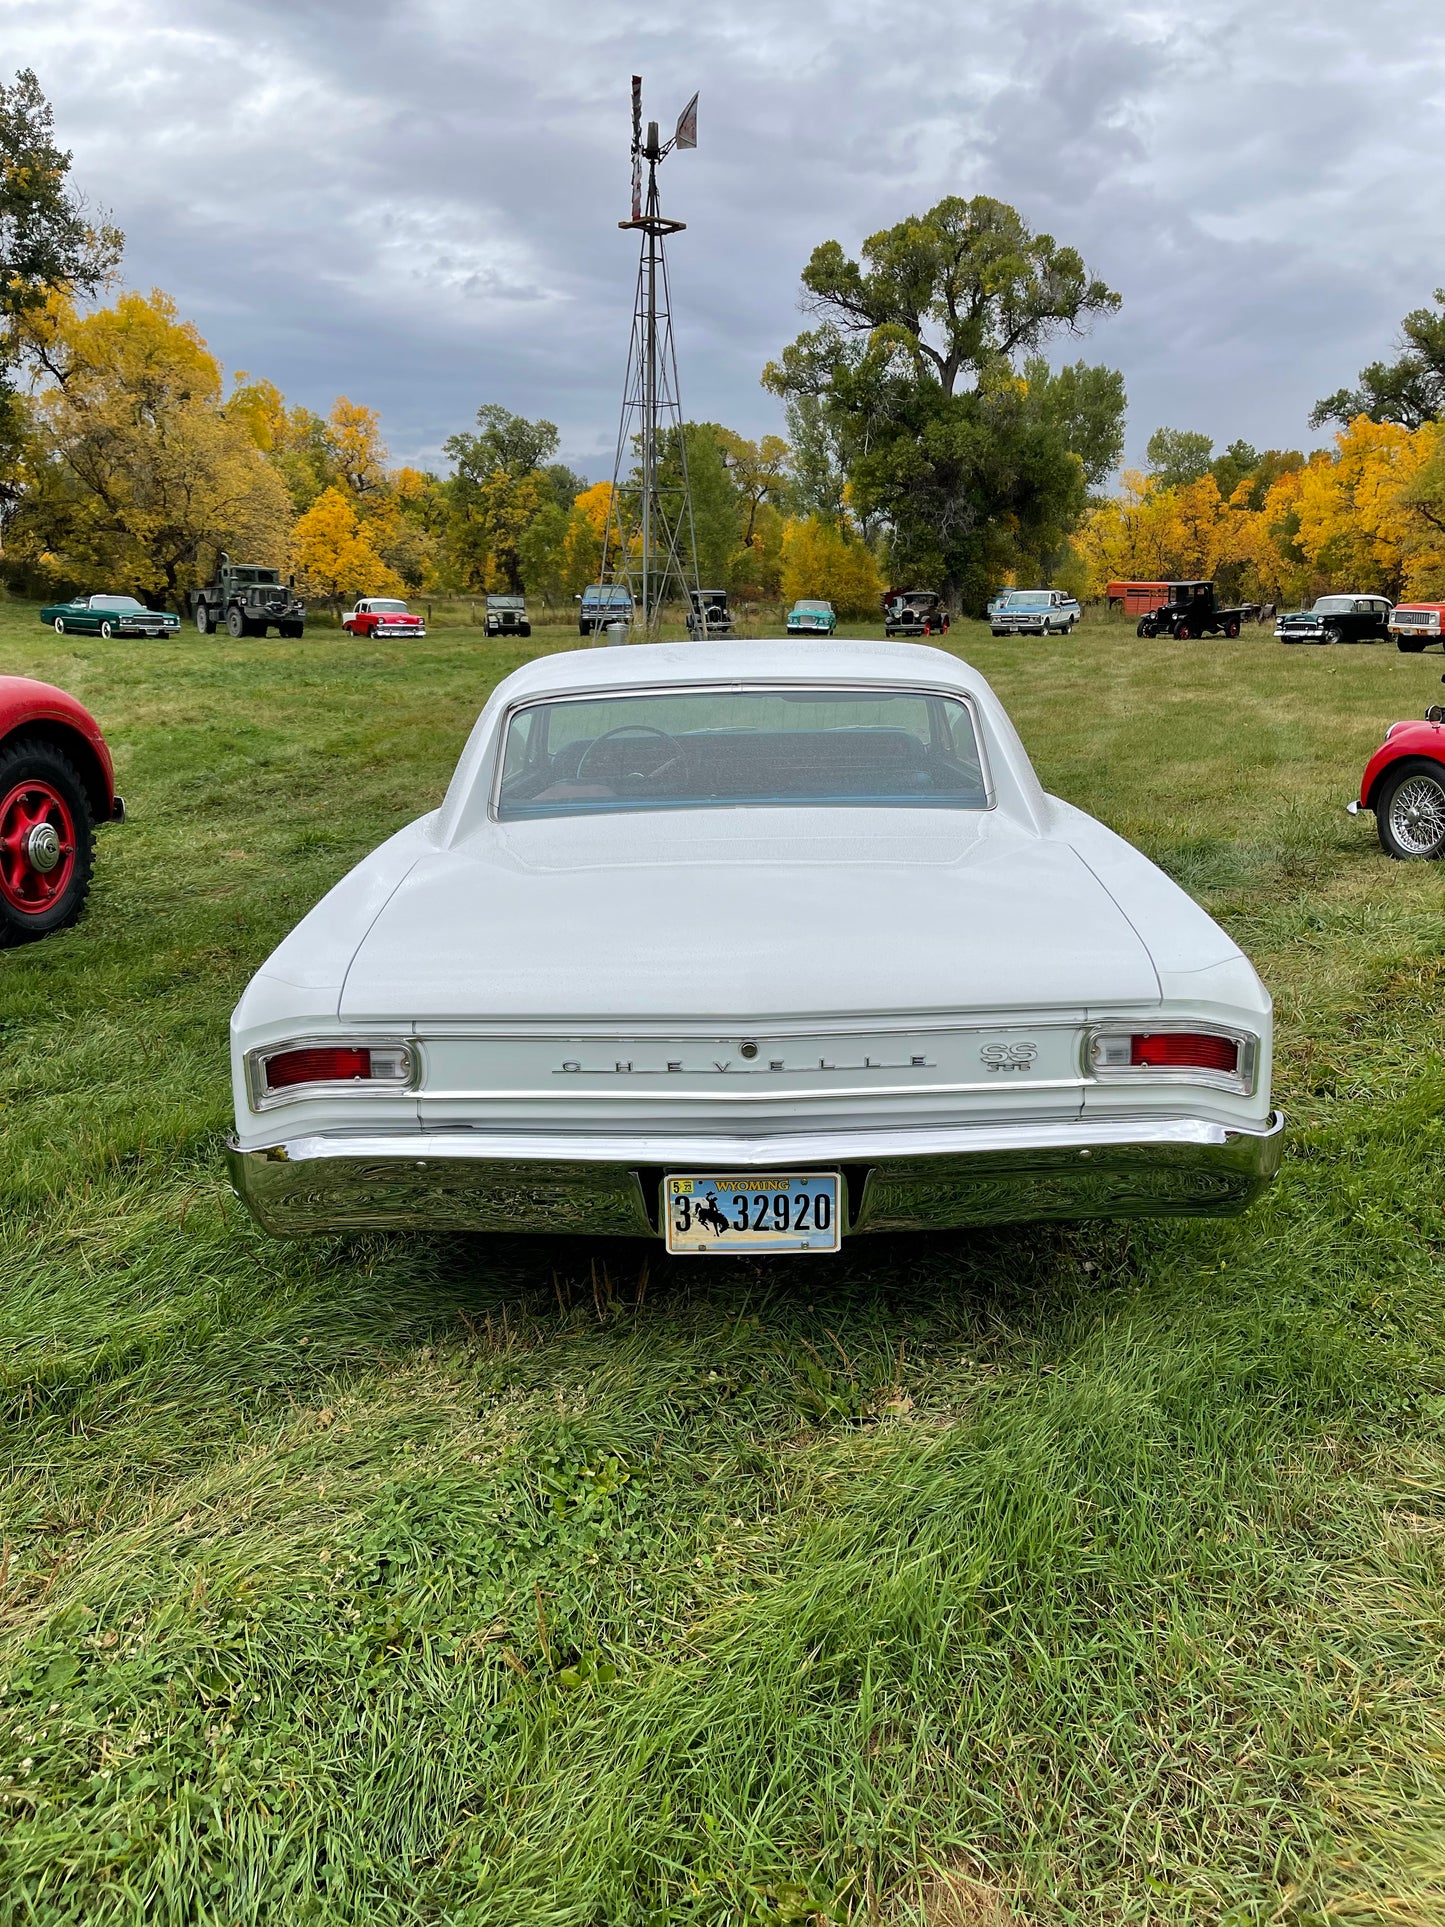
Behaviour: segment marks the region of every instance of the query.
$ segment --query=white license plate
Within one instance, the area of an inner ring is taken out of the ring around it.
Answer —
[[[834,1252],[840,1248],[840,1181],[838,1173],[776,1174],[668,1174],[662,1190],[667,1250],[674,1253],[739,1252]]]

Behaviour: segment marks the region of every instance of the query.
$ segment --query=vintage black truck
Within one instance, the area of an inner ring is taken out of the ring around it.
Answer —
[[[294,577],[284,584],[277,570],[257,565],[234,565],[224,551],[219,558],[215,582],[190,592],[191,608],[197,630],[204,635],[213,635],[222,623],[233,638],[264,636],[273,626],[282,637],[295,638],[303,635],[306,609],[294,588]]]
[[[1213,581],[1169,583],[1167,602],[1139,619],[1136,632],[1142,638],[1166,633],[1179,640],[1189,640],[1208,634],[1221,634],[1230,639],[1238,637],[1243,621],[1257,619],[1259,608],[1256,604],[1222,606],[1217,603]]]

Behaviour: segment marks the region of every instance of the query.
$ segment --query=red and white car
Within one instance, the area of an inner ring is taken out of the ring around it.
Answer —
[[[112,759],[96,720],[75,698],[57,687],[23,677],[0,676],[0,947],[36,940],[75,923],[84,908],[92,876],[96,824],[124,820],[124,806],[115,792]]]
[[[1396,637],[1398,650],[1408,653],[1421,653],[1429,643],[1440,643],[1445,635],[1445,603],[1419,601],[1399,603],[1391,612],[1388,630]]]
[[[386,598],[361,598],[342,621],[342,629],[353,636],[421,639],[427,634],[423,618],[409,610],[405,601]]]

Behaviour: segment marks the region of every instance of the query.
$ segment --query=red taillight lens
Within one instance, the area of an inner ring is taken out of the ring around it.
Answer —
[[[1134,1034],[1130,1040],[1130,1064],[1136,1066],[1206,1070],[1234,1074],[1239,1070],[1239,1045],[1235,1039],[1206,1033],[1175,1032]]]
[[[265,1070],[266,1084],[273,1090],[305,1083],[369,1079],[372,1073],[371,1054],[369,1049],[352,1047],[309,1047],[280,1053],[267,1059]]]

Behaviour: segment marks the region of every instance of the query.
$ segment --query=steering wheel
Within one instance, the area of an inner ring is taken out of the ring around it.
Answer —
[[[574,779],[581,781],[587,774],[593,759],[602,746],[619,738],[637,737],[656,738],[673,752],[651,769],[617,770],[613,781],[628,777],[647,782],[655,781],[685,758],[686,750],[684,744],[664,730],[643,724],[629,724],[616,727],[595,739],[580,758]]]

